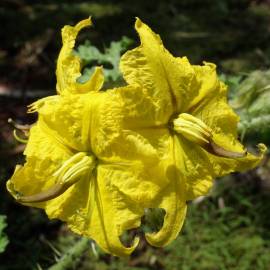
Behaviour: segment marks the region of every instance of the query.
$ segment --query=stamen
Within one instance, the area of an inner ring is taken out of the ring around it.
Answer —
[[[17,201],[23,203],[33,203],[42,202],[46,201],[51,200],[61,195],[69,188],[79,181],[79,180],[84,178],[80,177],[86,172],[90,172],[94,169],[95,165],[95,158],[92,156],[87,156],[86,153],[81,152],[76,154],[66,161],[63,164],[53,175],[56,179],[56,184],[55,184],[46,190],[36,194],[27,196],[24,196],[20,194],[13,189],[12,193],[15,194],[14,196]]]
[[[25,131],[29,131],[31,127],[31,125],[22,125],[17,123],[11,118],[9,118],[8,121],[8,123],[12,125],[14,127],[19,130]]]
[[[221,157],[232,158],[241,158],[247,155],[247,151],[245,148],[243,152],[235,152],[227,150],[221,147],[215,143],[211,140],[209,145],[207,145],[206,149],[208,152]]]
[[[192,142],[198,144],[208,152],[217,156],[229,158],[239,158],[244,157],[247,153],[246,149],[242,152],[235,152],[225,149],[219,145],[216,144],[213,139],[213,132],[211,128],[206,125],[203,121],[187,113],[183,113],[178,116],[178,118],[173,121],[174,125],[174,130],[178,133],[182,135],[187,139]]]
[[[59,98],[59,96],[55,95],[53,96],[51,96],[40,99],[31,104],[27,106],[28,108],[27,112],[29,113],[33,113],[38,111],[45,103],[46,101],[55,100]]]
[[[212,129],[206,125],[203,121],[198,118],[186,113],[182,113],[181,116],[182,119],[186,120],[198,125],[199,126],[200,126],[204,129],[208,131],[210,134],[212,131]]]
[[[8,123],[12,125],[15,129],[13,131],[13,135],[14,137],[18,142],[26,144],[27,143],[27,139],[29,136],[29,131],[31,127],[30,125],[24,125],[16,123],[13,119],[9,118],[8,121]],[[27,138],[21,138],[18,134],[17,132],[18,130],[24,134]]]
[[[212,130],[208,127],[207,127],[205,123],[193,116],[185,113],[178,115],[178,118],[173,121],[174,125],[174,129],[177,133],[181,134],[186,138],[191,141],[203,147],[211,142],[210,141],[210,140],[212,136]]]
[[[200,146],[204,146],[204,145],[209,143],[209,139],[208,141],[207,136],[200,136],[202,135],[198,133],[196,128],[194,132],[194,129],[190,129],[190,127],[186,126],[187,127],[182,126],[174,129],[181,134],[186,138],[191,141],[200,145]]]
[[[18,136],[20,135],[17,134],[17,130],[13,130],[13,135],[14,137],[18,142],[26,144],[28,141],[27,139],[24,139]]]
[[[53,176],[57,176],[57,177],[64,174],[69,167],[70,169],[70,165],[75,162],[80,160],[82,158],[86,156],[86,154],[82,152],[80,152],[74,155],[62,164],[62,166],[55,172],[54,172]]]
[[[59,196],[65,192],[69,187],[68,185],[65,185],[57,183],[45,191],[40,193],[28,196],[22,196],[18,194],[16,200],[21,203],[35,203],[47,201],[55,198]]]

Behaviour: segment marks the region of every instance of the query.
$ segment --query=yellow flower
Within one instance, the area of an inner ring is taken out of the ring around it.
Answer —
[[[127,230],[139,227],[146,208],[163,208],[166,212],[162,228],[158,232],[145,234],[147,241],[154,246],[163,246],[175,239],[181,228],[185,217],[187,201],[207,193],[212,184],[212,179],[234,171],[242,171],[256,166],[262,158],[266,146],[260,145],[260,156],[254,156],[246,152],[236,138],[238,118],[227,103],[226,86],[218,80],[214,65],[207,63],[203,66],[192,66],[186,58],[175,58],[165,49],[159,36],[153,33],[150,28],[137,19],[135,26],[141,40],[141,45],[125,54],[121,59],[120,67],[128,86],[100,92],[103,82],[102,68],[98,67],[87,83],[81,84],[75,82],[80,75],[80,60],[71,54],[79,29],[91,24],[90,20],[84,20],[74,27],[66,26],[62,29],[63,45],[57,63],[57,89],[58,95],[39,100],[30,107],[30,112],[38,111],[39,119],[31,129],[28,143],[25,151],[26,159],[24,166],[17,166],[14,174],[7,184],[8,189],[18,202],[31,206],[44,208],[49,218],[57,218],[65,221],[74,232],[94,239],[106,251],[118,256],[130,254],[139,243],[136,237],[131,247],[125,247],[118,238]]]

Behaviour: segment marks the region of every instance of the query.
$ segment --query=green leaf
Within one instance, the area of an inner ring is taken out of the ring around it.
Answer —
[[[98,65],[102,65],[104,70],[105,80],[108,82],[116,82],[121,80],[121,74],[119,69],[119,65],[121,54],[126,51],[133,41],[127,37],[123,36],[121,40],[117,41],[112,41],[109,47],[106,47],[102,53],[99,49],[92,45],[90,41],[85,41],[84,44],[79,46],[75,53],[77,55],[81,58],[84,67],[82,76],[77,80],[82,83],[88,80],[94,70],[94,66]]]
[[[7,244],[8,246],[9,241],[7,236],[6,235],[3,231],[7,226],[6,220],[6,216],[2,215],[0,215],[0,253],[3,253],[5,251]]]
[[[241,121],[239,124],[239,130],[242,134],[242,139],[244,135],[248,137],[255,135],[257,139],[264,140],[264,138],[269,138],[270,132],[270,69],[265,71],[255,71],[251,73],[240,83],[234,88],[233,95],[231,96],[230,103],[240,116]]]

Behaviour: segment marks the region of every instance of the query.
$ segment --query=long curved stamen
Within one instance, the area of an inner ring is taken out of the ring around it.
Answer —
[[[66,161],[53,175],[56,179],[56,184],[55,184],[46,190],[39,193],[27,196],[21,196],[18,192],[14,191],[15,195],[15,199],[19,202],[24,203],[33,203],[42,202],[46,201],[51,200],[61,195],[69,188],[79,181],[81,179],[83,179],[82,175],[88,171],[88,172],[93,170],[95,166],[95,161],[93,156],[86,156],[86,153],[81,152],[76,154]]]
[[[33,113],[38,111],[45,103],[45,102],[50,101],[56,100],[59,99],[59,96],[55,95],[47,97],[46,97],[38,100],[27,106],[28,110],[26,111],[29,113]]]
[[[174,130],[178,133],[184,136],[188,140],[198,144],[208,152],[217,156],[229,158],[239,158],[244,157],[247,153],[246,149],[242,152],[235,152],[225,149],[219,145],[216,144],[213,139],[213,132],[210,127],[209,127],[201,120],[187,113],[183,113],[178,116],[178,118],[173,121],[174,125]]]
[[[18,142],[26,144],[28,141],[27,139],[22,138],[17,134],[17,130],[15,128],[13,131],[13,135],[14,137]]]
[[[8,123],[12,125],[14,127],[13,134],[14,137],[18,142],[23,143],[27,143],[29,135],[29,130],[30,132],[31,125],[24,125],[16,123],[13,119],[9,118],[8,121]],[[20,137],[17,132],[19,131],[24,134],[25,138]]]
[[[16,123],[12,118],[9,118],[8,121],[8,123],[12,125],[15,128],[19,130],[25,131],[29,131],[31,127],[31,125],[24,125]]]

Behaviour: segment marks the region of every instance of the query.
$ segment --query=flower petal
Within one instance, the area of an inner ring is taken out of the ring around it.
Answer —
[[[145,128],[158,127],[165,127],[167,124],[166,120],[169,113],[167,108],[160,104],[155,103],[154,99],[152,98],[144,87],[137,85],[132,85],[132,87],[130,86],[119,88],[114,90],[115,99],[121,108],[122,121],[127,129]],[[162,99],[160,102],[163,103]]]
[[[36,194],[46,190],[55,184],[55,179],[52,174],[63,164],[63,162],[72,156],[72,152],[59,142],[58,142],[52,137],[44,133],[39,124],[31,127],[29,140],[24,153],[26,156],[26,163],[22,166],[17,166],[16,170],[11,178],[7,183],[8,189],[16,199],[16,192],[18,192],[25,196]],[[28,204],[36,207],[45,208],[46,206],[46,202],[44,203],[40,203]]]
[[[73,93],[85,93],[89,91],[98,91],[102,87],[104,79],[101,67],[97,67],[94,73],[91,78],[87,82],[83,84],[77,83],[77,79],[81,76],[81,64],[79,56],[74,55],[72,51],[75,45],[75,41],[78,34],[80,30],[88,26],[93,25],[90,18],[81,21],[73,27],[68,25],[62,28],[62,38],[63,46],[59,54],[57,62],[57,71],[56,69],[57,84],[56,88],[58,93],[62,95]]]
[[[223,176],[232,172],[245,170],[250,169],[258,165],[263,155],[262,151],[259,156],[255,156],[249,153],[246,157],[233,159],[229,158],[224,158],[212,155],[207,152],[202,148],[200,146],[193,143],[181,136],[178,136],[179,157],[178,166],[185,181],[186,197],[187,200],[192,200],[200,196],[204,196],[208,194],[209,190],[213,185],[213,180],[217,177]]]
[[[104,83],[103,67],[96,67],[92,76],[88,81],[82,84],[78,83],[76,85],[76,89],[78,93],[86,93],[90,91],[95,91],[95,92],[99,91],[102,87]]]
[[[168,172],[168,174],[173,174],[170,176],[170,183],[167,188],[160,193],[158,198],[152,207],[165,209],[166,213],[164,219],[163,226],[160,231],[156,233],[146,234],[146,239],[151,245],[160,247],[168,244],[177,237],[183,225],[186,213],[186,206],[184,190],[181,183],[181,179],[179,179],[179,175],[175,176],[176,167],[170,167],[171,172]]]
[[[136,247],[138,245],[139,239],[135,238],[133,243],[130,247],[126,247],[121,243],[120,238],[124,231],[135,228],[140,227],[140,219],[143,214],[143,209],[135,205],[118,191],[111,183],[117,181],[116,175],[112,173],[111,169],[104,166],[98,166],[97,171],[97,176],[91,179],[90,189],[85,190],[90,193],[89,194],[87,205],[85,205],[84,209],[81,209],[80,214],[85,217],[81,222],[74,222],[73,224],[69,224],[72,230],[76,232],[93,238],[106,252],[119,256],[129,255]]]
[[[91,143],[94,152],[99,158],[112,161],[121,159],[138,160],[146,158],[146,159],[156,161],[157,159],[157,153],[153,153],[156,151],[149,140],[154,133],[160,134],[159,130],[162,130],[164,136],[169,134],[166,125],[158,126],[153,126],[152,110],[148,111],[148,110],[151,105],[150,100],[145,99],[146,95],[138,90],[140,89],[135,86],[127,86],[114,89],[102,93],[102,101],[98,102],[99,106],[93,113],[95,117],[94,123],[96,128],[91,134]],[[145,140],[145,136],[143,133],[145,129],[149,135]]]
[[[199,106],[205,99],[208,99],[209,95],[215,93],[216,89],[219,88],[220,83],[217,76],[215,64],[204,62],[204,65],[201,66],[197,65],[193,65],[192,67],[195,73],[195,77],[197,84],[195,88],[197,89],[195,89],[191,87],[188,91],[195,91],[193,92],[197,94],[192,98],[187,103],[186,109],[185,107],[184,110],[186,112],[192,111],[195,108]]]
[[[192,91],[187,92],[187,90],[192,83],[194,75],[194,71],[186,58],[175,58],[164,48],[160,37],[153,32],[150,28],[137,18],[135,27],[140,37],[141,43],[140,47],[137,48],[128,52],[121,57],[120,68],[123,73],[125,80],[130,84],[136,84],[142,87],[145,93],[152,101],[152,105],[155,109],[155,114],[156,124],[167,123],[170,117],[173,113],[180,112],[180,108],[184,106],[183,102],[185,95],[195,95]]]
[[[200,119],[213,130],[213,140],[217,145],[221,145],[224,149],[235,152],[244,152],[244,147],[237,139],[237,125],[239,121],[239,118],[229,105],[227,98],[227,87],[221,82],[216,83],[212,83],[212,87],[208,87],[208,90],[204,90],[204,94],[200,100],[189,109],[189,113]],[[263,156],[264,149],[262,149],[261,153],[257,156],[250,154],[243,158],[233,159],[232,160],[211,156],[211,160],[218,163],[221,162],[221,166],[219,175],[223,175],[227,171],[241,171],[253,168],[258,165]],[[210,82],[205,82],[205,84],[211,85]],[[222,172],[222,165],[224,168],[224,172]],[[231,169],[229,170],[230,165]]]
[[[90,131],[92,125],[97,126],[93,124],[99,116],[99,106],[103,103],[103,99],[106,95],[95,92],[90,92],[90,93],[81,95],[73,94],[62,96],[56,96],[56,98],[46,100],[38,110],[40,124],[44,131],[53,137],[57,140],[61,140],[64,144],[74,151],[83,152],[91,151],[91,136],[95,136],[94,131]]]
[[[168,180],[166,176],[166,168],[172,164],[171,155],[172,148],[171,141],[171,135],[168,129],[164,128],[147,128],[129,129],[129,124],[124,121],[119,121],[120,126],[117,130],[115,127],[115,132],[109,133],[112,131],[110,123],[97,132],[93,139],[95,140],[94,147],[94,151],[98,157],[101,164],[111,164],[118,174],[117,180],[114,184],[121,192],[133,200],[138,202],[145,203],[152,201],[163,188],[168,184]],[[107,137],[103,144],[101,141],[105,133]],[[107,106],[103,111],[101,108],[101,115],[105,114]],[[109,115],[114,119],[118,118],[113,115]]]

